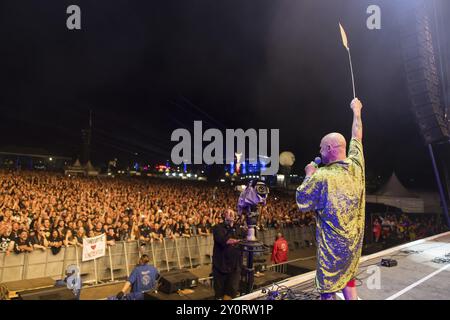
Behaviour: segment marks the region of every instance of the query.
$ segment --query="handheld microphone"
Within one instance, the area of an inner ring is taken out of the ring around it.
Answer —
[[[316,157],[314,161],[316,167],[317,167],[322,163],[322,159],[320,157]]]

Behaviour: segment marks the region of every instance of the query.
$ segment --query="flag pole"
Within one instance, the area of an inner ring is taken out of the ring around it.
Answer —
[[[354,78],[354,74],[353,70],[352,61],[350,50],[351,49],[346,50],[348,51],[349,61],[351,72],[352,83],[353,89],[353,97],[356,98],[355,82]]]

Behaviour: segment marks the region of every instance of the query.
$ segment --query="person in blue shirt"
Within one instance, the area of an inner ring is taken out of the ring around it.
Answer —
[[[137,266],[133,270],[121,291],[117,294],[116,298],[120,300],[124,297],[126,292],[131,288],[131,292],[126,296],[127,299],[132,300],[144,300],[144,293],[153,290],[157,289],[157,282],[159,278],[159,271],[153,266],[147,264],[150,260],[148,256],[144,254],[140,258]]]

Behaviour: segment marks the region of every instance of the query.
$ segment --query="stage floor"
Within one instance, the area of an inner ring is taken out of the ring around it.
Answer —
[[[358,294],[360,300],[450,300],[450,231],[443,234],[405,244],[367,256],[361,258],[359,272],[357,276]],[[299,300],[311,300],[319,297],[314,285],[315,271],[278,282],[277,286],[288,286],[296,295]],[[239,300],[264,300],[268,297],[259,290],[251,294],[239,298]],[[398,264],[394,267],[381,267],[381,259],[395,259]],[[338,296],[341,300],[343,295],[339,292]]]

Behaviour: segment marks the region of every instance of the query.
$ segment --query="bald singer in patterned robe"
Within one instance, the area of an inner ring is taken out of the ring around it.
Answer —
[[[361,114],[362,104],[356,97],[351,104],[353,115],[352,137],[347,155],[345,138],[341,134],[333,133],[326,136],[322,139],[320,152],[325,166],[318,168],[312,163],[306,167],[306,177],[302,184],[297,190],[296,199],[299,209],[304,212],[316,211],[317,268],[316,273],[316,286],[323,298],[332,297],[335,292],[343,290],[346,299],[357,299],[356,290],[348,291],[349,287],[353,287],[361,255],[364,235],[365,211],[365,179],[364,158],[362,142],[362,125]]]
[[[345,287],[347,283],[355,277],[358,267],[359,259],[361,255],[364,231],[365,211],[365,182],[363,148],[361,143],[355,139],[351,139],[350,146],[347,160],[332,163],[318,169],[314,175],[305,179],[301,186],[297,189],[296,199],[300,210],[306,212],[314,210],[317,214],[316,218],[317,262],[316,285],[320,293],[328,293],[340,291]]]
[[[349,281],[353,280],[356,275],[361,254],[363,242],[365,218],[365,168],[362,142],[362,125],[360,119],[360,114],[355,114],[353,130],[353,136],[350,142],[348,154],[345,159],[345,138],[342,137],[344,146],[343,153],[343,160],[331,162],[320,168],[313,174],[305,179],[296,191],[296,199],[299,209],[304,212],[316,211],[316,218],[317,261],[316,280],[316,287],[321,294],[333,293],[343,290]]]

